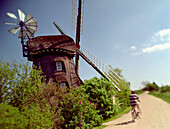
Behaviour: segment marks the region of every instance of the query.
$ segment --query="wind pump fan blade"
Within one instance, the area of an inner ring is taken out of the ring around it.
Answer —
[[[27,35],[25,29],[21,30],[23,31],[20,30],[18,37],[19,38],[26,38]]]
[[[25,14],[19,9],[18,10],[19,17],[22,22],[24,22],[25,18]]]
[[[36,22],[31,14],[28,14],[26,18],[25,19],[25,23],[27,23],[27,24],[32,22]]]
[[[12,13],[8,12],[7,11],[7,15],[13,19],[17,21],[18,21],[17,17]]]
[[[35,32],[35,30],[34,30],[30,28],[25,30],[26,34],[30,37],[33,37]]]
[[[13,19],[17,21],[17,23],[7,22],[5,22],[5,24],[12,25],[17,25],[17,26],[9,30],[8,31],[13,34],[16,34],[19,30],[20,28],[20,31],[18,37],[19,38],[24,39],[26,38],[31,39],[29,38],[34,37],[34,34],[37,30],[37,22],[36,22],[31,14],[28,14],[26,18],[25,15],[19,8],[18,11],[19,19],[17,19],[17,18],[13,13],[9,13],[8,11],[7,15]]]
[[[31,22],[27,24],[26,25],[28,29],[33,29],[31,30],[37,31],[37,22]]]
[[[37,23],[38,22],[36,22],[31,14],[28,14],[26,18],[25,19],[25,24],[28,29],[33,29],[31,30],[37,31],[37,26],[38,28]],[[34,31],[34,33],[35,33],[35,32]]]
[[[12,34],[16,34],[20,28],[19,26],[17,27],[15,27],[9,30],[8,31]]]
[[[17,23],[6,22],[3,24],[12,25],[17,25]]]

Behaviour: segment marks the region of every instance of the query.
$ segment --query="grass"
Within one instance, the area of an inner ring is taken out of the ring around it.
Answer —
[[[152,95],[153,95],[162,99],[170,104],[170,92],[160,93],[162,92],[151,91],[153,92],[148,93]]]
[[[118,118],[124,114],[128,113],[131,109],[130,105],[129,107],[128,107],[124,110],[118,114],[114,116],[113,116],[110,118],[105,120],[103,123],[110,121],[111,121]],[[140,94],[144,93],[146,91],[140,90],[136,90],[135,93],[139,95]],[[92,129],[104,129],[102,128],[106,127],[106,125],[102,125],[102,126],[95,127]]]
[[[110,118],[105,120],[103,123],[110,121],[111,121],[118,118],[122,115],[128,113],[131,109],[131,107],[127,107],[127,108],[118,114],[114,116],[113,116]],[[106,127],[106,125],[102,125],[102,126],[92,128],[95,129],[104,129],[102,128]]]
[[[102,128],[106,127],[106,125],[102,125],[102,126],[92,128],[95,129],[104,129]]]
[[[128,113],[131,109],[130,105],[129,107],[128,107],[124,110],[118,114],[114,116],[113,116],[110,118],[105,120],[104,122],[107,122],[118,118],[122,115]]]
[[[145,92],[144,90],[135,90],[135,93],[139,95]]]

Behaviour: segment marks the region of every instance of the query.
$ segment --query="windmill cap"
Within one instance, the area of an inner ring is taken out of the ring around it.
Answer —
[[[53,51],[57,49],[62,50],[68,51],[72,53],[73,54],[77,53],[76,52],[76,46],[73,39],[70,37],[66,35],[53,35],[51,36],[39,36],[31,39],[27,41],[28,45],[28,49],[30,54],[34,54],[39,52],[37,51],[44,51],[48,50],[49,51]]]

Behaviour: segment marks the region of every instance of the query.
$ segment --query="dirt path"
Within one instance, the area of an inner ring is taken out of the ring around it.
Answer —
[[[138,120],[135,122],[131,122],[131,115],[130,113],[122,115],[121,117],[115,120],[108,122],[104,123],[104,125],[109,125],[103,129],[170,129],[170,104],[160,99],[150,95],[147,93],[143,93],[145,94],[140,95],[141,102],[140,106],[142,111],[142,118]]]

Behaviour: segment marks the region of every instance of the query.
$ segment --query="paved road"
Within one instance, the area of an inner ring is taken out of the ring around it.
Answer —
[[[141,102],[140,106],[142,110],[142,118],[138,120],[135,122],[131,122],[131,114],[129,113],[123,115],[119,118],[115,120],[105,123],[103,124],[105,125],[109,125],[103,129],[170,129],[170,104],[160,99],[150,95],[147,93],[143,93],[145,94],[140,95]]]

